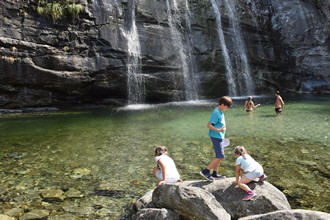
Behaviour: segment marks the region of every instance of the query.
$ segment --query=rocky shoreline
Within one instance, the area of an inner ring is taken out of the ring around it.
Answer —
[[[148,192],[133,204],[127,204],[127,211],[130,212],[115,218],[111,214],[110,202],[125,192],[115,192],[107,181],[90,180],[90,170],[85,168],[76,168],[69,177],[73,182],[77,181],[82,184],[76,187],[68,186],[46,188],[36,182],[32,190],[23,183],[19,184],[7,181],[0,185],[0,201],[2,205],[0,209],[0,220],[36,220],[40,219],[57,220],[106,219],[158,220],[165,219],[178,220],[199,219],[212,220],[216,219],[249,220],[289,219],[296,220],[330,220],[330,213],[299,209],[292,209],[285,195],[273,185],[267,182],[253,182],[248,185],[257,192],[257,197],[250,201],[242,201],[245,192],[239,188],[232,185],[234,177],[211,182],[197,180],[184,182],[176,184],[165,184]],[[98,182],[95,186],[85,184],[92,182]],[[21,171],[18,175],[23,175],[27,172]],[[18,158],[20,155],[7,155]]]

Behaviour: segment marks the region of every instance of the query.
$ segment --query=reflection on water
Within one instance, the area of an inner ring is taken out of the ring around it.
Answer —
[[[130,106],[125,108],[112,110],[71,111],[50,113],[10,115],[0,115],[0,200],[3,204],[0,209],[1,213],[14,207],[36,208],[52,210],[52,215],[67,213],[84,218],[100,218],[105,217],[118,218],[127,214],[132,202],[157,185],[151,173],[154,162],[153,148],[158,144],[166,145],[184,180],[200,179],[198,172],[214,155],[207,133],[206,125],[212,110],[218,104],[216,99],[214,102],[204,101],[192,103],[173,103],[161,105]],[[237,98],[232,109],[226,112],[227,131],[226,135],[231,141],[232,146],[225,149],[226,157],[219,171],[228,176],[234,176],[234,158],[232,148],[237,145],[244,145],[257,160],[262,163],[268,176],[268,180],[286,194],[292,207],[330,212],[329,189],[330,164],[329,97],[313,97],[307,100],[284,98],[286,102],[284,115],[275,115],[273,108],[273,97],[255,97],[254,101],[261,104],[254,113],[243,112],[244,99]],[[64,192],[65,199],[58,202],[42,196],[42,191],[60,189]],[[76,192],[74,197],[71,192]]]

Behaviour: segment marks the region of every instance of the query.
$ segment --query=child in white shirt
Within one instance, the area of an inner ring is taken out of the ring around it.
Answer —
[[[173,160],[171,157],[167,156],[168,151],[166,147],[164,146],[159,146],[155,148],[155,158],[157,165],[158,166],[153,168],[153,173],[156,178],[158,181],[157,187],[163,184],[164,183],[175,183],[181,181],[179,173]]]
[[[237,157],[235,165],[236,165],[235,173],[236,179],[233,184],[236,184],[242,189],[248,193],[243,199],[244,200],[249,200],[257,195],[254,191],[251,190],[247,184],[253,180],[254,179],[259,178],[259,181],[264,181],[267,177],[264,173],[263,167],[250,156],[244,146],[237,146],[235,149],[235,156]],[[244,175],[241,175],[243,171]]]

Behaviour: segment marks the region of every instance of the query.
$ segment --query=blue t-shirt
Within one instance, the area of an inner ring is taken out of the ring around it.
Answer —
[[[219,129],[224,126],[225,126],[225,118],[223,113],[216,107],[213,111],[209,121],[215,128]],[[209,132],[209,136],[215,138],[223,139],[225,136],[225,132],[220,132],[214,131],[210,129]]]

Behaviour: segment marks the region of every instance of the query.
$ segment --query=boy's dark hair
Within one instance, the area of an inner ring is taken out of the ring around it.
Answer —
[[[277,93],[275,94],[280,95],[280,92],[278,91],[275,92]]]
[[[221,97],[219,101],[219,105],[221,105],[222,104],[226,106],[231,107],[231,106],[233,103],[232,99],[230,99],[232,98],[228,96],[225,96]]]

